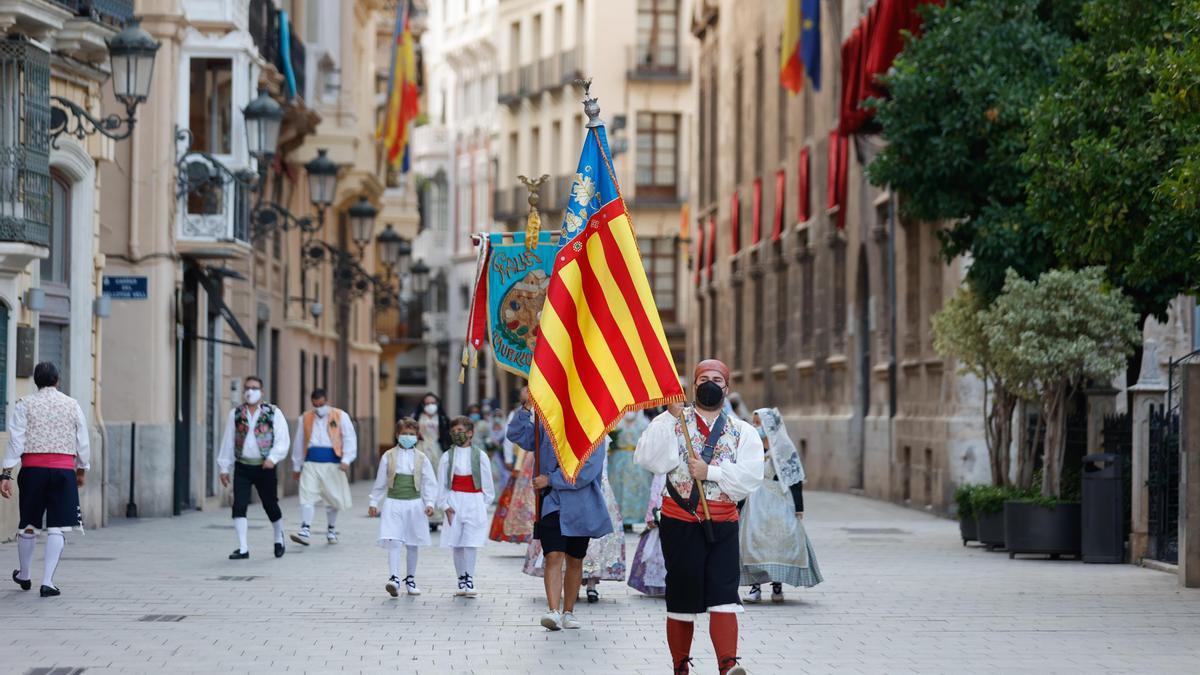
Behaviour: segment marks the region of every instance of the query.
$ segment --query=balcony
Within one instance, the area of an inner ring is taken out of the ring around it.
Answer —
[[[627,49],[627,78],[632,81],[685,83],[691,80],[691,63],[689,51],[681,45],[674,48],[650,48],[644,45],[632,46]]]
[[[633,196],[629,201],[630,208],[653,209],[676,209],[682,206],[685,200],[682,190],[673,185],[635,185]]]
[[[279,73],[285,73],[284,54],[288,54],[296,82],[296,94],[301,95],[306,89],[306,48],[303,41],[299,37],[291,21],[288,22],[290,44],[285,47],[280,43],[280,14],[271,0],[249,0],[248,31],[263,60],[274,66]]]
[[[498,103],[511,106],[518,104],[523,98],[536,96],[572,83],[583,75],[582,66],[582,56],[579,49],[571,49],[540,59],[534,63],[528,64],[500,73],[498,80]]]
[[[73,16],[86,19],[116,28],[120,28],[129,19],[133,16],[133,0],[52,0],[53,4],[59,5],[71,12]]]
[[[510,70],[502,72],[498,75],[498,92],[497,101],[502,105],[512,105],[518,103],[521,98],[518,86],[518,79],[516,71]]]
[[[250,213],[255,196],[247,189],[235,183],[223,183],[218,179],[197,186],[180,196],[177,243],[180,254],[195,258],[236,258],[250,253],[249,229]]]
[[[0,120],[10,121],[0,125],[0,268],[19,271],[49,245],[51,208],[48,129],[50,114],[49,101],[50,55],[42,48],[24,37],[11,36],[0,40],[0,92],[20,92],[24,95],[0,95]]]

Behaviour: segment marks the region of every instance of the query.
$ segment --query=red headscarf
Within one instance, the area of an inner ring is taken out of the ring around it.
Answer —
[[[694,371],[693,378],[694,382],[704,371],[716,371],[722,375],[728,385],[730,378],[730,371],[727,365],[721,361],[716,359],[705,359],[697,364]]]

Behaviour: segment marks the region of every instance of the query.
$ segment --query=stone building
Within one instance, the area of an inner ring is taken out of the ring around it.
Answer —
[[[383,275],[373,238],[356,242],[353,207],[368,203],[376,212],[373,235],[411,219],[411,208],[387,196],[375,130],[380,108],[378,46],[378,26],[386,9],[383,0],[320,3],[285,0],[138,0],[146,29],[161,43],[156,68],[159,74],[137,130],[109,176],[115,195],[101,212],[105,275],[146,277],[149,291],[146,301],[115,301],[104,339],[111,357],[104,362],[105,424],[113,458],[106,465],[108,514],[125,514],[128,501],[136,504],[141,515],[168,515],[192,508],[216,508],[227,495],[218,484],[215,461],[229,408],[241,400],[243,378],[254,373],[263,379],[266,399],[278,405],[294,426],[314,387],[327,387],[332,404],[349,412],[359,425],[360,459],[353,476],[370,474],[375,460],[380,379],[374,290],[364,275]],[[245,108],[260,97],[262,90],[283,109],[278,144],[258,179],[259,162],[249,146]],[[310,187],[308,164],[322,153],[335,169],[337,189],[323,198]],[[286,470],[283,489],[295,489]]]
[[[897,217],[895,196],[870,185],[863,172],[883,141],[867,133],[840,134],[842,45],[865,18],[869,1],[821,3],[821,89],[816,92],[809,79],[795,96],[779,85],[780,29],[785,19],[785,3],[698,2],[689,17],[700,46],[695,60],[697,121],[693,133],[691,277],[695,306],[688,334],[689,361],[712,355],[727,361],[733,372],[732,390],[740,392],[748,408],[779,406],[804,458],[810,484],[821,489],[850,490],[940,511],[948,510],[955,484],[987,480],[987,455],[981,431],[981,387],[974,379],[961,377],[933,351],[929,320],[962,280],[964,261],[946,265],[937,256],[936,224],[903,221]]]
[[[12,402],[33,391],[32,366],[42,360],[54,361],[61,370],[60,388],[79,401],[91,431],[92,469],[87,488],[81,494],[82,517],[90,527],[103,523],[105,485],[102,479],[110,448],[104,443],[100,377],[103,321],[93,311],[105,258],[99,251],[102,206],[113,190],[101,177],[101,167],[112,167],[120,144],[93,132],[79,138],[72,133],[79,118],[69,112],[68,103],[98,119],[112,97],[109,56],[105,43],[133,13],[133,1],[97,2],[18,0],[0,4],[0,447],[8,442],[7,421]],[[11,531],[18,525],[16,499],[0,501],[0,530]],[[61,111],[71,126],[66,129],[54,126],[54,116]]]

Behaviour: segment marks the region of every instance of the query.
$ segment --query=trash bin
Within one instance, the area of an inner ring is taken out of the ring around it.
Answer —
[[[1106,453],[1086,455],[1083,459],[1082,484],[1082,560],[1087,563],[1124,563],[1126,541],[1125,504],[1128,497],[1124,491],[1124,459],[1121,455]]]

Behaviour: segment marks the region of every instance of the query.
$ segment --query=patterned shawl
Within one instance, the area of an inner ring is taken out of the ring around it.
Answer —
[[[762,428],[766,433],[769,455],[777,476],[782,485],[788,486],[805,481],[805,473],[798,453],[795,446],[789,436],[778,408],[762,408],[754,411],[762,423]]]

